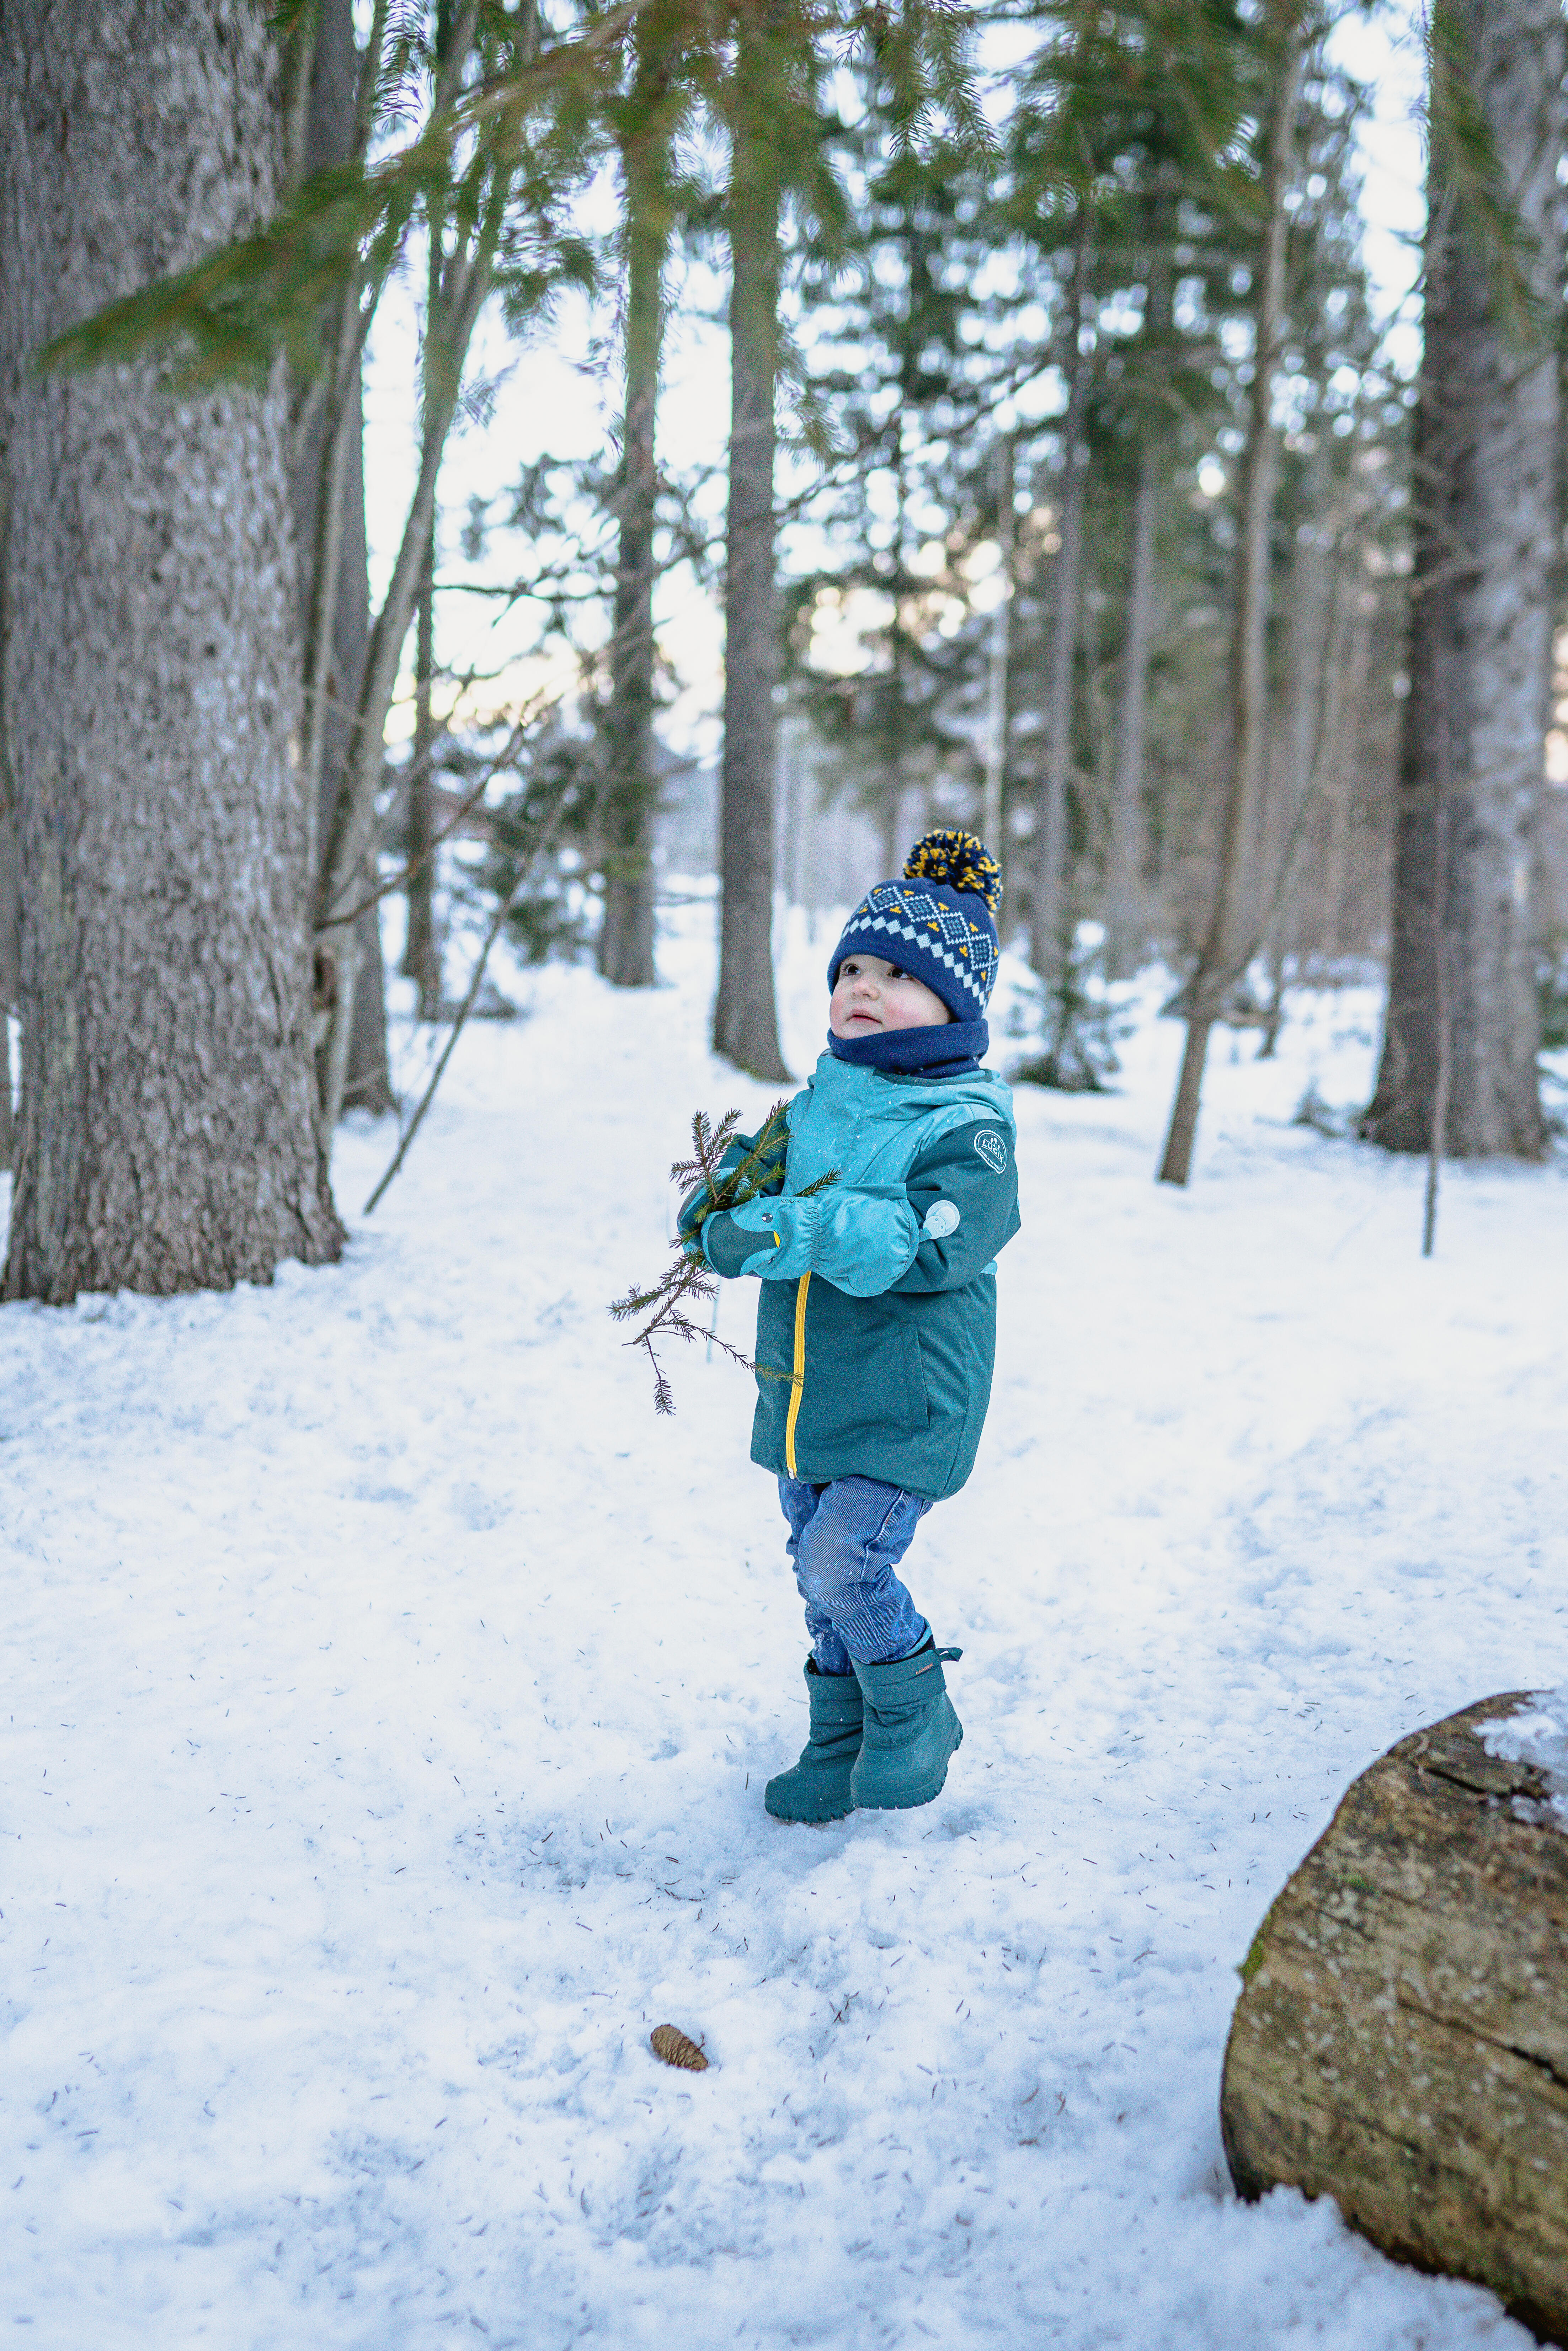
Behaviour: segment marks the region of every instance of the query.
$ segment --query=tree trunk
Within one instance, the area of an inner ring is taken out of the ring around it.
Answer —
[[[334,424],[329,403],[318,403],[309,424],[297,438],[295,509],[302,622],[308,631],[319,592],[313,572],[323,550],[336,549],[337,573],[329,606],[333,622],[325,681],[326,705],[320,714],[321,759],[316,839],[325,840],[347,758],[368,642],[370,597],[363,475],[363,428],[360,370],[356,364],[349,391],[340,528],[330,535],[320,531],[321,502],[328,494],[329,439]],[[358,102],[359,58],[354,38],[351,0],[323,0],[317,21],[305,118],[302,167],[306,174],[344,162],[354,150]],[[367,907],[357,922],[354,998],[344,1091],[345,1102],[382,1113],[394,1106],[389,1076],[379,905]],[[374,871],[368,862],[361,872],[366,894],[374,887]],[[336,301],[323,328],[329,349]]]
[[[416,598],[415,718],[405,847],[411,872],[405,894],[406,927],[402,971],[416,983],[417,1016],[423,1022],[438,1021],[442,1009],[443,975],[435,914],[435,841],[433,692],[435,664],[434,616],[435,527],[434,517],[425,546]],[[426,222],[426,318],[434,319],[440,300],[445,239],[444,224],[437,214]],[[435,30],[436,53],[448,71],[454,29],[452,0],[438,0]]]
[[[1568,1841],[1542,1771],[1488,1755],[1476,1726],[1531,1706],[1522,1692],[1489,1698],[1401,1742],[1351,1786],[1323,1835],[1270,1908],[1249,1953],[1226,2055],[1220,2106],[1226,2153],[1239,2191],[1254,2198],[1281,2184],[1333,2197],[1344,2219],[1396,2260],[1485,2284],[1526,2325],[1560,2345],[1568,2332]]]
[[[1183,1061],[1158,1179],[1184,1185],[1188,1180],[1208,1038],[1228,988],[1249,956],[1240,931],[1240,897],[1249,816],[1257,798],[1266,733],[1266,631],[1276,464],[1270,399],[1282,322],[1287,229],[1285,204],[1294,154],[1295,115],[1303,64],[1303,23],[1291,0],[1291,13],[1281,27],[1281,53],[1264,177],[1265,231],[1258,280],[1254,368],[1242,471],[1241,517],[1230,665],[1229,736],[1210,920],[1188,987],[1187,1028]]]
[[[377,799],[383,770],[385,729],[434,519],[440,466],[460,398],[462,376],[474,330],[490,292],[511,182],[511,165],[497,163],[444,262],[439,311],[426,318],[420,462],[416,482],[383,602],[370,630],[342,776],[319,862],[316,951],[329,972],[327,1032],[318,1053],[318,1133],[324,1151],[343,1102],[352,1040],[352,1017],[361,931],[346,915],[363,893],[365,866],[378,831]],[[455,18],[433,113],[439,116],[456,102],[477,19],[477,0],[465,0]],[[526,65],[538,50],[538,10],[528,7],[510,19],[512,59]]]
[[[780,197],[778,165],[763,109],[745,106],[749,51],[768,39],[760,15],[750,6],[742,16],[736,73],[743,109],[733,139],[727,223],[731,247],[732,413],[725,600],[726,653],[720,837],[722,906],[720,966],[714,1028],[715,1050],[760,1078],[787,1079],[778,1039],[771,942],[777,720],[773,696],[779,667],[779,619],[776,594],[774,490]]]
[[[1336,956],[1347,950],[1347,892],[1352,816],[1362,773],[1362,751],[1366,718],[1375,595],[1361,585],[1358,568],[1354,609],[1339,693],[1339,715],[1334,739],[1337,746],[1336,798],[1331,810],[1325,890],[1331,924],[1332,953]]]
[[[1296,535],[1286,590],[1289,606],[1287,695],[1282,750],[1272,789],[1265,778],[1257,807],[1256,931],[1261,935],[1269,977],[1269,991],[1259,1060],[1274,1058],[1282,1024],[1286,944],[1300,929],[1292,920],[1292,879],[1313,793],[1324,715],[1331,571],[1329,549],[1333,511],[1329,492],[1326,453],[1321,433],[1306,469],[1302,498],[1310,522]]]
[[[1548,338],[1511,333],[1503,296],[1504,266],[1465,207],[1439,90],[1430,143],[1425,345],[1415,437],[1415,523],[1407,696],[1403,713],[1388,1008],[1379,1079],[1362,1132],[1390,1150],[1427,1150],[1442,1049],[1437,1015],[1437,805],[1448,799],[1446,911],[1451,1066],[1445,1147],[1457,1156],[1498,1153],[1536,1159],[1545,1148],[1536,1068],[1540,1028],[1531,967],[1531,833],[1542,776],[1558,583],[1560,387],[1556,352]],[[1563,251],[1557,169],[1563,152],[1563,26],[1554,0],[1458,1],[1443,27],[1467,54],[1459,66],[1490,127],[1504,185],[1540,254],[1530,264],[1542,303],[1555,308]]]
[[[0,1171],[13,1167],[16,1144],[8,1019],[17,1009],[20,995],[20,958],[17,839],[12,807],[3,727],[4,705],[0,699]],[[4,405],[0,402],[0,551],[5,544],[5,455]],[[0,602],[0,679],[4,673],[5,614]],[[0,595],[4,594],[5,563],[0,552]]]
[[[1311,795],[1319,763],[1325,704],[1325,674],[1330,613],[1333,555],[1330,537],[1334,513],[1321,435],[1318,448],[1309,459],[1303,488],[1309,525],[1296,536],[1288,579],[1288,676],[1284,734],[1283,789],[1262,794],[1260,890],[1267,934],[1276,946],[1287,931],[1288,866]]]
[[[649,31],[644,27],[639,44],[634,128],[622,141],[627,282],[622,463],[618,488],[620,531],[614,603],[612,698],[605,728],[609,757],[603,814],[605,898],[598,958],[602,975],[620,987],[654,985],[653,828],[657,789],[653,766],[654,655],[653,614],[656,475],[654,436],[664,319],[663,275],[666,247],[665,131],[662,103],[667,77],[658,57],[648,54]]]
[[[1063,423],[1064,461],[1060,547],[1054,571],[1054,605],[1045,716],[1046,757],[1037,831],[1030,956],[1034,971],[1049,977],[1062,968],[1067,913],[1064,897],[1068,826],[1067,787],[1071,757],[1075,663],[1080,610],[1087,455],[1082,437],[1093,369],[1092,359],[1081,351],[1082,311],[1092,260],[1092,215],[1086,196],[1081,205],[1068,315],[1069,401]]]
[[[368,904],[356,920],[357,944],[354,1005],[343,1093],[344,1108],[361,1108],[381,1116],[396,1107],[391,1082],[385,1009],[385,971],[380,927],[380,901]],[[378,877],[373,862],[368,861],[363,872],[367,893],[375,888]]]
[[[0,1170],[11,1169],[15,1163],[16,1134],[8,1021],[19,999],[19,917],[16,831],[4,796],[4,745],[0,742]]]
[[[440,1017],[442,987],[441,959],[435,927],[434,897],[434,785],[433,768],[434,729],[432,697],[434,669],[434,532],[427,544],[425,565],[419,590],[416,622],[415,716],[405,845],[411,869],[406,890],[407,927],[402,971],[416,982],[418,1019],[428,1023]]]
[[[1134,503],[1129,590],[1112,798],[1106,964],[1107,977],[1124,978],[1135,966],[1143,942],[1139,903],[1143,835],[1143,778],[1146,739],[1147,690],[1155,618],[1155,546],[1160,481],[1165,465],[1165,442],[1147,427],[1142,447]]]
[[[265,18],[244,0],[133,0],[109,11],[82,0],[11,0],[0,57],[0,360],[8,405],[3,720],[16,795],[22,886],[23,1089],[20,1161],[3,1294],[65,1303],[81,1290],[171,1291],[268,1279],[280,1259],[331,1259],[342,1243],[311,1131],[306,821],[296,762],[301,682],[285,388],[172,396],[151,361],[124,362],[69,380],[33,374],[26,355],[92,310],[261,221],[276,199],[283,157],[277,57]]]
[[[981,836],[992,854],[1005,865],[1005,793],[1010,727],[1011,615],[1014,589],[1015,539],[1015,444],[1010,433],[999,437],[995,455],[999,596],[992,615],[988,654],[988,700],[985,762],[981,810]]]

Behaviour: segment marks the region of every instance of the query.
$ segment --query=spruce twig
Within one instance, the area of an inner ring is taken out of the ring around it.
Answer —
[[[677,1238],[670,1264],[652,1287],[634,1287],[610,1304],[609,1312],[620,1323],[643,1318],[641,1327],[623,1343],[645,1351],[653,1374],[655,1413],[673,1416],[675,1407],[671,1385],[657,1352],[659,1343],[671,1338],[687,1344],[700,1338],[741,1368],[757,1373],[762,1368],[704,1322],[694,1321],[687,1308],[709,1306],[718,1297],[719,1280],[704,1259],[688,1255],[687,1234]],[[782,1178],[788,1104],[782,1100],[772,1106],[753,1145],[732,1168],[722,1170],[723,1157],[734,1140],[741,1113],[731,1109],[716,1123],[701,1109],[692,1116],[692,1156],[672,1163],[670,1179],[685,1194],[700,1182],[706,1196],[695,1205],[694,1230],[699,1234],[709,1216],[736,1207],[774,1187]],[[834,1170],[805,1187],[800,1196],[810,1196],[838,1179]],[[767,1375],[794,1379],[792,1374],[768,1372]]]

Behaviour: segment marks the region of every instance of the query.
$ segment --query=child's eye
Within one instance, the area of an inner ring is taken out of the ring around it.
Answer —
[[[892,966],[889,969],[888,976],[889,979],[898,979],[907,976],[901,967]]]

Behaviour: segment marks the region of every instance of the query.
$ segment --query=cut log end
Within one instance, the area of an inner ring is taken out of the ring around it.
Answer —
[[[1243,1986],[1227,2048],[1221,2099],[1223,2145],[1239,2193],[1252,2199],[1281,2184],[1333,2197],[1347,2220],[1393,2258],[1482,2283],[1544,2339],[1568,2344],[1568,1838],[1542,1770],[1487,1755],[1476,1726],[1530,1707],[1528,1693],[1489,1698],[1400,1742],[1351,1786],[1326,1831],[1270,1909],[1239,1970]]]

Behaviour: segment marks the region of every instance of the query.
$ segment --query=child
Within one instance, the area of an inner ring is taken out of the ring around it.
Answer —
[[[760,1278],[752,1458],[776,1473],[812,1647],[805,1669],[811,1727],[799,1763],[767,1784],[766,1809],[779,1820],[824,1822],[860,1809],[911,1808],[935,1800],[963,1733],[941,1667],[962,1653],[936,1647],[932,1632],[895,1571],[925,1510],[962,1487],[973,1465],[989,1395],[995,1346],[995,1255],[1019,1228],[1013,1122],[1005,1081],[978,1065],[989,1041],[984,1015],[997,971],[999,868],[973,835],[938,829],[915,844],[901,879],[875,886],[852,916],[831,956],[829,1046],[806,1090],[789,1102],[786,1156],[758,1195],[698,1224],[700,1203],[687,1203],[682,1227],[720,1276]],[[798,1196],[831,1170],[836,1180],[806,1198]]]

